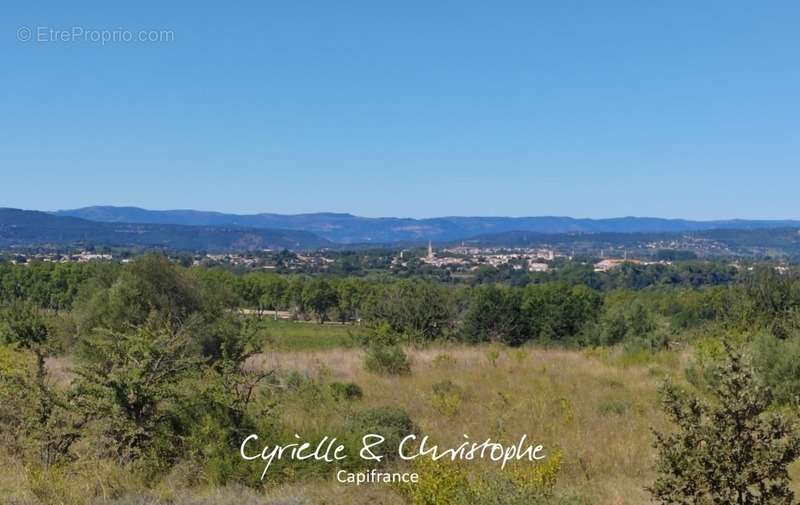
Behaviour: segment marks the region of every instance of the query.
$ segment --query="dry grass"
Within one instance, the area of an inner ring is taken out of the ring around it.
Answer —
[[[365,393],[358,408],[392,405],[406,410],[424,433],[443,445],[458,444],[466,433],[473,439],[495,438],[515,443],[523,433],[550,451],[561,450],[565,459],[557,487],[558,491],[581,496],[598,505],[638,505],[651,503],[644,487],[653,480],[652,428],[668,428],[660,411],[656,392],[658,384],[668,375],[681,382],[689,350],[655,355],[629,356],[612,350],[580,351],[534,348],[512,349],[503,347],[454,345],[408,350],[413,362],[410,376],[393,377],[371,374],[364,369],[362,352],[357,349],[271,353],[253,357],[247,364],[248,368],[293,370],[326,380],[351,381],[360,385]],[[317,480],[265,487],[263,495],[236,488],[171,491],[169,477],[155,489],[158,501],[122,501],[118,503],[153,503],[204,504],[210,503],[399,505],[403,502],[392,489],[376,485],[358,487]],[[299,433],[320,433],[340,420],[341,412],[324,405],[304,405],[288,406],[283,414],[290,428]],[[12,462],[0,478],[0,495],[22,504],[39,503],[27,489],[37,486],[28,472]],[[463,394],[445,410],[435,399],[434,384],[450,380]],[[65,361],[50,361],[47,368],[57,383],[69,383],[69,364]],[[489,470],[488,463],[470,462],[465,466],[474,476]],[[800,466],[794,465],[791,475],[800,476]],[[121,487],[137,488],[137,481]],[[97,483],[106,476],[100,472]],[[55,500],[49,503],[73,503]]]
[[[50,357],[46,359],[45,363],[48,379],[54,384],[59,387],[68,387],[76,377],[76,376],[72,370],[72,361],[66,357]]]
[[[515,442],[524,434],[544,445],[547,450],[562,450],[566,458],[559,486],[564,491],[588,497],[598,504],[649,504],[644,486],[654,478],[651,469],[653,460],[651,427],[665,427],[658,406],[656,387],[665,374],[680,376],[680,356],[649,363],[627,364],[615,354],[592,354],[566,350],[452,346],[409,351],[413,361],[411,376],[391,377],[375,375],[364,370],[362,355],[358,350],[339,350],[324,352],[278,353],[254,358],[249,366],[298,370],[313,375],[320,373],[336,379],[356,382],[364,389],[364,406],[392,405],[404,408],[430,438],[445,445],[461,443],[463,433],[474,439],[497,438]],[[446,380],[455,384],[465,393],[454,409],[444,413],[433,396],[433,385]],[[299,411],[287,413],[288,420],[298,432],[320,430],[320,419]],[[469,466],[480,473],[480,462]],[[340,492],[349,492],[344,485]]]

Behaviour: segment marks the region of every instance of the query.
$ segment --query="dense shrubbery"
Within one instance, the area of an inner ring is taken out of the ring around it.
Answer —
[[[220,482],[236,476],[235,461],[224,462],[230,459],[244,430],[252,428],[254,415],[249,392],[263,377],[243,371],[240,367],[250,353],[260,350],[261,344],[242,322],[225,311],[216,298],[210,295],[191,276],[160,257],[152,256],[140,259],[112,275],[96,277],[82,287],[74,312],[78,339],[72,352],[77,359],[76,378],[66,390],[45,380],[44,357],[53,348],[47,346],[49,316],[27,302],[14,302],[2,312],[0,334],[4,342],[14,345],[4,352],[29,353],[36,358],[6,364],[0,391],[0,417],[5,427],[16,427],[14,440],[8,441],[10,447],[33,464],[47,465],[76,458],[80,447],[91,447],[93,457],[145,469],[150,473],[160,473],[191,453],[196,456],[192,460],[208,477]],[[213,444],[200,443],[209,433],[216,437]],[[215,447],[216,454],[208,453],[205,447]]]

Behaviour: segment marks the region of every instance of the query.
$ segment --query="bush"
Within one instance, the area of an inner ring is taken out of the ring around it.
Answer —
[[[710,403],[666,383],[662,389],[664,410],[677,426],[677,430],[670,434],[656,433],[657,466],[658,477],[650,490],[657,502],[674,505],[691,505],[701,503],[734,503],[744,505],[769,504],[790,504],[795,501],[786,467],[800,455],[800,436],[795,421],[777,411],[767,411],[771,401],[770,391],[756,381],[752,369],[737,352],[726,346],[727,360],[716,369],[717,381],[711,392],[716,401]]]
[[[365,358],[365,365],[367,370],[376,373],[392,375],[406,375],[411,373],[411,363],[409,358],[400,345],[387,345],[376,343],[368,347]]]
[[[329,385],[331,393],[336,400],[343,400],[350,401],[360,399],[363,397],[363,391],[361,387],[354,383],[346,383],[334,382]]]
[[[509,473],[489,474],[476,481],[470,479],[461,465],[444,460],[419,459],[414,461],[413,470],[419,474],[420,479],[417,484],[408,484],[400,487],[400,491],[411,505],[436,505],[441,504],[460,505],[577,505],[585,502],[576,498],[556,496],[553,491],[561,466],[562,456],[560,452],[556,452],[544,461],[534,465],[525,464],[513,467]]]
[[[397,449],[402,439],[410,434],[418,434],[419,430],[405,411],[396,407],[378,407],[355,413],[347,423],[345,427],[348,432],[355,434],[360,438],[368,434],[379,434],[385,439],[382,445],[373,451],[376,455],[381,454],[385,456],[383,462],[397,458]]]
[[[433,366],[443,369],[448,369],[457,364],[457,360],[451,355],[446,353],[442,353],[437,355],[432,361]]]
[[[778,339],[768,334],[760,334],[753,343],[754,364],[759,375],[768,387],[772,390],[775,402],[782,404],[791,404],[796,405],[800,404],[800,336],[795,335],[785,340]]]
[[[414,460],[413,471],[419,474],[419,482],[414,484],[410,483],[400,487],[401,491],[411,505],[428,505],[449,504],[456,505],[472,503],[473,494],[467,474],[460,466],[443,460],[437,461],[425,458]]]
[[[598,412],[602,415],[614,414],[617,415],[623,415],[627,409],[627,405],[623,402],[618,400],[612,400],[601,403],[598,408]]]
[[[446,380],[441,382],[436,383],[432,386],[433,392],[433,396],[431,402],[434,409],[441,414],[448,417],[454,416],[460,409],[464,395],[462,388],[455,384],[450,380]]]

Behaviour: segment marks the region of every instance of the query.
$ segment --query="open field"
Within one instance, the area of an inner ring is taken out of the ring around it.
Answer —
[[[548,454],[561,453],[564,457],[556,488],[559,494],[579,497],[592,504],[635,505],[651,503],[644,487],[653,480],[652,428],[668,429],[660,411],[656,389],[666,376],[683,383],[683,370],[690,350],[635,356],[609,349],[579,351],[525,347],[447,345],[408,350],[413,362],[411,375],[396,377],[381,376],[364,371],[362,350],[351,348],[332,348],[325,350],[269,352],[252,357],[246,366],[250,369],[296,371],[323,385],[334,381],[355,383],[363,389],[364,396],[349,409],[392,405],[406,410],[422,432],[443,445],[457,445],[465,433],[472,439],[492,438],[515,442],[523,434],[544,445]],[[129,503],[215,503],[404,504],[394,488],[378,485],[356,487],[336,483],[331,479],[313,479],[266,486],[263,494],[240,488],[182,490],[168,478],[151,490],[142,492],[168,501],[135,501]],[[310,401],[300,392],[284,401],[282,414],[288,429],[302,434],[323,433],[338,423],[345,414],[340,406],[324,401]],[[29,488],[43,485],[39,477],[13,465],[0,482],[0,487],[18,498],[30,496]],[[286,334],[306,342],[318,341],[332,327],[298,323],[285,323]],[[435,385],[449,380],[459,393],[443,404],[434,392]],[[59,360],[48,364],[56,380],[67,383],[69,360]],[[488,463],[470,462],[463,466],[472,477],[497,470]],[[75,491],[74,486],[89,486],[95,492],[104,475],[100,472],[96,483],[60,482],[78,496],[88,491]],[[82,503],[78,498],[48,503]],[[118,481],[126,478],[107,469]],[[127,482],[125,486],[135,490],[139,484]],[[101,498],[99,503],[116,503]]]
[[[267,351],[289,351],[320,350],[351,347],[353,343],[353,337],[359,331],[359,327],[353,325],[333,324],[317,324],[312,322],[292,321],[280,319],[276,320],[266,316],[257,324],[267,332]]]
[[[404,377],[382,377],[364,371],[361,352],[357,350],[334,350],[322,352],[274,353],[253,358],[248,365],[258,369],[274,368],[299,370],[311,375],[323,374],[331,380],[356,382],[364,389],[363,403],[369,406],[394,405],[407,411],[425,434],[446,445],[458,443],[464,433],[475,439],[490,437],[515,440],[524,434],[541,443],[550,451],[561,451],[564,457],[558,488],[565,493],[579,495],[601,504],[634,504],[649,503],[644,487],[652,478],[651,427],[665,428],[656,394],[657,384],[667,376],[679,377],[683,355],[664,353],[648,362],[626,366],[616,354],[528,348],[517,349],[489,346],[470,347],[453,346],[410,351],[413,361],[412,375]],[[317,432],[324,428],[325,416],[313,416],[300,408],[286,413],[297,432]],[[441,405],[433,391],[434,384],[450,380],[463,394],[451,405]],[[283,492],[313,493],[305,486],[284,488]],[[358,504],[360,492],[355,489],[349,499]]]

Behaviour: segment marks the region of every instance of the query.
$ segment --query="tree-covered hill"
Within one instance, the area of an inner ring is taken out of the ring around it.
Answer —
[[[317,249],[329,245],[328,241],[309,232],[294,230],[266,229],[254,229],[232,226],[191,226],[167,224],[118,223],[105,223],[65,216],[56,216],[42,212],[4,208],[0,208],[0,247],[71,247],[92,245],[153,247],[173,250],[242,251],[265,249]]]
[[[442,241],[461,240],[480,235],[521,231],[552,234],[567,233],[675,233],[716,229],[755,229],[800,226],[800,222],[788,220],[735,220],[701,221],[639,217],[624,217],[605,219],[583,219],[555,216],[515,217],[479,217],[455,216],[420,219],[391,217],[371,218],[344,213],[316,213],[289,215],[269,213],[242,215],[190,210],[150,210],[132,207],[94,206],[79,209],[58,211],[57,215],[74,217],[103,222],[129,223],[172,224],[203,226],[241,226],[251,228],[291,229],[312,232],[333,242],[344,243],[386,243],[406,241]]]

